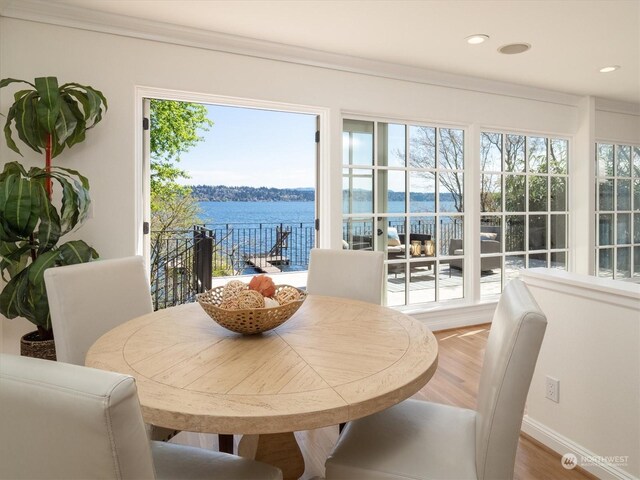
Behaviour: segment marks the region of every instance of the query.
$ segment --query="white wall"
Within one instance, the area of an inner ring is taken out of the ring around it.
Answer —
[[[575,133],[579,122],[577,102],[565,95],[551,95],[539,100],[521,98],[514,94],[516,87],[505,89],[505,95],[475,91],[471,80],[466,88],[452,88],[413,81],[401,80],[234,54],[8,18],[0,16],[0,76],[31,80],[36,76],[55,75],[61,82],[74,81],[90,85],[103,91],[109,102],[109,109],[104,120],[86,136],[88,140],[59,156],[59,165],[77,169],[90,179],[93,202],[93,217],[74,235],[89,242],[107,259],[136,253],[136,236],[139,231],[136,208],[136,178],[135,115],[135,86],[143,86],[329,108],[331,184],[322,194],[330,193],[331,240],[334,245],[339,244],[341,235],[341,121],[342,112],[353,112],[420,121],[449,122],[465,126],[476,126],[568,135]],[[0,92],[0,111],[5,112],[12,99],[13,90],[6,88]],[[25,148],[23,163],[42,165],[42,158]],[[18,159],[2,142],[2,162]],[[15,343],[14,333],[4,329],[4,348]]]
[[[599,100],[595,106],[595,137],[596,141],[604,141],[615,142],[625,144],[640,144],[640,105],[633,105],[621,104],[609,101]]]
[[[408,82],[230,54],[17,20],[1,18],[2,40],[1,51],[3,76],[29,79],[42,75],[57,75],[61,81],[74,80],[100,88],[108,98],[110,108],[103,122],[90,132],[86,141],[59,157],[61,163],[81,170],[91,179],[94,202],[94,217],[82,230],[82,237],[93,242],[104,257],[127,255],[134,252],[134,134],[134,87],[139,85],[331,108],[337,121],[341,111],[373,113],[406,119],[452,122],[464,125],[474,123],[502,128],[565,133],[575,132],[577,122],[577,108],[573,106]],[[333,164],[339,165],[341,136],[332,139]],[[11,99],[11,90],[4,88],[1,97],[4,107]],[[41,159],[29,152],[28,159],[40,163]],[[334,202],[339,208],[340,198]]]
[[[545,269],[534,269],[522,272],[521,276],[547,316],[548,324],[527,401],[527,413],[523,425],[523,430],[562,454],[573,452],[580,460],[582,455],[617,456],[628,456],[627,465],[615,465],[589,469],[602,478],[627,478],[640,477],[640,285]],[[559,404],[545,398],[545,376],[550,376],[560,381]]]

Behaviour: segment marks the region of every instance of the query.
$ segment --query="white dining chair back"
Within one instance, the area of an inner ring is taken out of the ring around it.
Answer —
[[[476,414],[476,467],[479,480],[502,478],[512,478],[514,469],[515,458],[526,399],[547,324],[546,318],[524,283],[516,279],[507,284],[495,311],[486,347],[479,385]]]
[[[0,478],[15,479],[104,479],[205,478],[222,480],[281,479],[281,472],[276,468],[250,460],[197,448],[160,442],[151,442],[147,439],[134,379],[130,376],[64,363],[6,354],[0,355]]]
[[[375,480],[423,479],[476,480],[513,479],[516,452],[526,398],[546,327],[547,320],[523,282],[515,279],[506,286],[495,312],[487,344],[479,387],[477,409],[473,410],[412,399],[406,400],[388,409],[349,423],[326,462],[326,480],[365,478]]]
[[[121,324],[136,317],[153,311],[148,279],[142,257],[136,256],[107,260],[101,260],[80,264],[47,269],[44,276],[49,303],[58,361],[84,366],[85,356],[90,346],[103,334]]]
[[[332,296],[353,299],[378,304],[382,304],[384,265],[384,256],[382,252],[358,250],[311,249],[310,256],[306,291],[310,294]]]

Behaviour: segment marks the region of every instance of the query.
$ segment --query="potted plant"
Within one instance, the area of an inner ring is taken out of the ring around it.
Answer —
[[[21,155],[14,138],[14,131],[21,141],[36,152],[45,154],[45,167],[26,170],[19,162],[8,162],[0,175],[0,273],[6,284],[0,293],[0,312],[8,318],[24,317],[36,325],[37,329],[21,338],[21,354],[54,359],[55,355],[49,309],[43,277],[46,268],[89,261],[98,256],[96,251],[80,239],[58,245],[61,237],[83,223],[87,216],[90,201],[88,180],[76,171],[51,165],[52,160],[65,149],[83,141],[87,131],[99,122],[107,108],[107,102],[102,93],[88,86],[70,83],[59,86],[56,77],[36,78],[34,83],[12,79],[0,80],[0,89],[12,83],[24,83],[31,87],[14,93],[14,102],[9,110],[4,130],[7,146]],[[53,195],[53,184],[59,185],[61,195]]]

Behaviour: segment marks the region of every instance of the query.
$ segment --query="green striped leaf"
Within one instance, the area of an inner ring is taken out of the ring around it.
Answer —
[[[57,175],[60,174],[67,175],[71,177],[75,177],[77,179],[81,182],[82,188],[89,190],[90,187],[88,179],[76,170],[68,168],[62,167],[54,167],[53,173]]]
[[[37,115],[34,107],[37,102],[37,96],[36,92],[31,92],[30,94],[23,97],[13,105],[16,107],[15,124],[15,128],[19,137],[27,146],[39,153],[43,153],[39,148],[44,148],[43,133],[37,121]]]
[[[28,277],[31,284],[36,285],[43,282],[44,271],[49,268],[55,265],[59,257],[59,250],[52,250],[44,253],[38,256],[34,262],[30,265]]]
[[[21,296],[24,296],[28,285],[28,269],[24,269],[9,281],[0,294],[0,313],[9,319],[24,315],[21,307],[23,303]]]
[[[69,107],[67,102],[60,102],[60,114],[56,120],[55,131],[57,138],[57,143],[63,144],[73,133],[77,125],[77,121],[72,111]]]
[[[85,242],[81,240],[77,240],[68,242],[60,246],[58,249],[60,256],[61,265],[71,265],[81,263],[85,263],[97,258],[98,258],[97,252]]]
[[[54,158],[58,156],[64,150],[65,146],[64,142],[60,142],[57,137],[55,131],[52,135],[51,152],[52,158]]]
[[[69,83],[61,86],[61,91],[77,98],[83,107],[85,120],[88,125],[87,129],[89,129],[96,125],[102,118],[102,114],[108,110],[108,104],[106,98],[100,91],[88,86],[75,83]]]
[[[35,187],[28,178],[19,178],[12,187],[7,198],[4,212],[4,216],[8,225],[18,234],[25,237],[33,233],[38,220],[40,204],[40,200],[37,195],[32,194]]]
[[[62,188],[62,205],[60,211],[61,234],[63,235],[71,231],[77,225],[80,214],[78,204],[77,194],[74,189],[72,184],[65,177],[56,177]]]
[[[35,88],[35,85],[27,81],[16,79],[10,78],[6,78],[1,80],[0,81],[0,88],[2,88],[12,83],[25,83]]]
[[[58,241],[61,235],[61,228],[59,215],[48,199],[44,187],[40,186],[41,203],[40,220],[38,227],[38,233],[37,237],[38,243],[38,252],[39,254],[53,247]]]
[[[62,188],[62,202],[59,220],[61,230],[60,235],[67,233],[85,220],[88,212],[90,202],[89,187],[88,179],[75,170],[58,167],[52,167],[51,171],[48,173],[41,169],[33,169],[29,174],[42,183],[47,176],[59,183]]]
[[[18,101],[20,99],[24,96],[27,95],[33,91],[34,90],[21,90],[15,93],[14,94],[14,101]]]
[[[12,137],[11,123],[15,118],[17,110],[15,104],[10,107],[7,116],[7,120],[5,124],[4,129],[5,140],[9,148],[22,156],[20,151]]]
[[[90,108],[89,100],[86,94],[82,90],[62,89],[62,97],[70,104],[75,104],[77,108],[78,102],[82,108],[82,112],[78,107],[76,113],[75,111],[76,118],[82,118],[85,122],[89,117]]]
[[[0,241],[7,242],[15,242],[23,240],[23,238],[15,233],[10,227],[5,220],[4,217],[0,217]]]
[[[13,242],[4,242],[0,241],[0,257],[10,263],[14,263],[19,261],[24,255],[30,253],[31,247],[28,243],[24,242],[19,243]]]
[[[76,125],[73,131],[70,136],[66,140],[66,144],[69,148],[76,144],[81,142],[85,140],[86,123],[84,118],[84,114],[80,110],[76,101],[69,95],[65,95],[64,98],[65,102],[72,113],[76,121]]]
[[[18,162],[10,162],[6,163],[2,173],[0,173],[0,181],[4,179],[6,176],[15,174],[17,175],[28,176],[28,174],[24,167]]]
[[[37,92],[39,96],[39,100],[36,106],[37,116],[39,125],[48,133],[54,132],[57,119],[60,113],[60,94],[58,88],[58,83],[56,77],[40,77],[35,79],[35,84]]]
[[[71,148],[74,144],[80,143],[84,141],[86,137],[86,123],[78,121],[76,128],[72,134],[67,140],[66,143],[67,147]]]
[[[48,300],[46,293],[46,287],[43,281],[42,281],[34,285],[30,285],[29,294],[30,303],[34,318],[31,321],[35,324],[47,330],[51,330],[50,310]]]
[[[7,175],[0,179],[0,215],[1,213],[4,219],[5,216],[6,205],[8,197],[18,179],[20,178],[20,174],[12,173]]]

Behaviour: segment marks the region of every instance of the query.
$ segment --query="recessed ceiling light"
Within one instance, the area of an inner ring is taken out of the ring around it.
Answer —
[[[609,73],[617,70],[621,68],[619,65],[611,65],[613,66],[608,66],[604,67],[599,70],[602,73]]]
[[[489,39],[489,36],[484,34],[475,34],[465,38],[466,42],[473,45],[480,44],[484,42]]]
[[[531,45],[526,43],[515,43],[511,44],[505,45],[497,49],[500,53],[509,55],[522,53],[527,51],[531,49]]]

